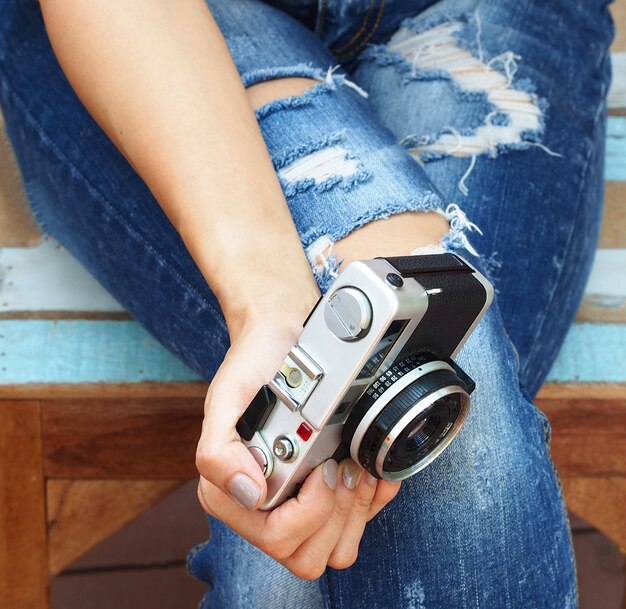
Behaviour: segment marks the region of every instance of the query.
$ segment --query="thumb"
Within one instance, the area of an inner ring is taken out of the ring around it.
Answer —
[[[196,453],[196,466],[201,476],[247,509],[253,510],[264,501],[267,493],[267,485],[261,467],[243,443],[236,429],[237,422],[256,394],[260,386],[267,379],[254,366],[259,359],[256,355],[255,345],[249,341],[232,347],[210,385],[205,402],[205,414],[202,426],[202,431]],[[269,358],[269,369],[277,369],[277,364],[272,360],[280,358],[280,354],[273,358]]]
[[[201,476],[247,509],[252,510],[266,498],[267,486],[262,470],[250,452],[241,441],[235,430],[237,418],[232,416],[226,409],[213,408],[209,405],[204,418],[201,437],[198,444],[196,454],[196,466]]]
[[[237,422],[256,395],[260,387],[269,380],[280,366],[286,353],[296,340],[292,333],[281,330],[278,338],[274,336],[275,330],[272,325],[254,324],[249,331],[243,332],[231,346],[210,385],[205,402],[205,414],[196,455],[196,465],[201,476],[247,509],[253,509],[264,501],[267,493],[267,485],[262,470],[253,456],[243,443],[236,429]]]

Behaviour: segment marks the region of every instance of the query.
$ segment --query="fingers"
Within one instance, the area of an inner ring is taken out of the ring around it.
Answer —
[[[239,505],[226,494],[212,484],[201,480],[199,494],[204,508],[212,515],[222,521],[246,539],[277,560],[284,560],[291,556],[300,545],[322,528],[332,515],[335,505],[335,488],[337,484],[337,463],[330,459],[323,465],[317,467],[307,478],[297,497],[290,500],[270,512],[260,511],[251,512]]]
[[[249,356],[249,350],[237,345],[232,347],[211,384],[205,402],[205,414],[202,426],[202,430],[196,453],[196,466],[201,476],[248,510],[254,509],[264,501],[267,489],[266,482],[261,469],[249,451],[241,441],[236,429],[237,422],[265,380],[265,373],[257,369],[259,358]],[[272,366],[279,365],[270,360]]]
[[[196,466],[202,477],[218,489],[236,501],[243,509],[252,510],[264,500],[267,488],[263,473],[254,458],[232,429],[232,418],[225,412],[221,414],[215,410],[205,416],[202,433],[196,452]]]
[[[359,545],[368,520],[370,507],[377,490],[377,479],[364,471],[356,488],[350,515],[328,560],[328,565],[336,569],[343,569],[353,565],[357,558]]]
[[[246,539],[282,564],[297,576],[306,579],[317,579],[327,566],[339,569],[347,568],[355,562],[358,555],[358,548],[367,522],[377,513],[397,494],[400,485],[377,480],[365,472],[351,460],[347,458],[338,468],[335,461],[331,460],[313,470],[297,496],[271,511],[249,511],[232,500],[230,496],[205,480],[201,480],[199,487],[199,497],[205,510],[235,530]]]
[[[339,466],[338,478],[334,508],[332,514],[318,531],[304,542],[283,564],[293,573],[304,579],[316,579],[321,576],[329,562],[329,557],[333,552],[347,524],[353,516],[352,509],[355,498],[355,489],[358,485],[363,470],[350,459],[346,459]]]
[[[377,484],[376,492],[368,510],[367,520],[371,520],[375,516],[391,501],[396,497],[400,489],[401,483],[399,482],[390,482],[378,479]]]

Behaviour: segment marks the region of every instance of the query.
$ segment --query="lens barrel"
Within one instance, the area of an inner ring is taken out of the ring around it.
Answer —
[[[437,359],[434,355],[426,353],[413,355],[392,367],[375,381],[354,407],[344,426],[342,440],[349,447],[352,458],[377,478],[394,481],[405,479],[420,470],[435,459],[458,433],[469,410],[469,394],[473,388],[471,380],[455,364]]]

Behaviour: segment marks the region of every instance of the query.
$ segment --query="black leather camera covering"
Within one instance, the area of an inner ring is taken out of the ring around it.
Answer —
[[[426,351],[434,354],[440,359],[446,359],[450,357],[484,306],[487,298],[487,293],[484,286],[473,274],[473,269],[460,258],[450,253],[440,254],[385,258],[405,279],[412,278],[426,290],[441,289],[440,293],[429,294],[427,311],[420,323],[398,357],[398,361],[413,353]]]

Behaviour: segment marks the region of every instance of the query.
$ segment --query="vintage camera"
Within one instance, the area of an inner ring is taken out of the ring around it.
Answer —
[[[493,286],[460,256],[450,253],[359,260],[349,264],[313,309],[295,345],[270,383],[263,387],[237,423],[237,431],[261,467],[268,482],[268,496],[261,509],[271,509],[294,495],[313,468],[330,457],[340,460],[349,456],[378,479],[397,481],[409,477],[429,464],[445,449],[459,431],[467,415],[474,383],[452,360],[489,307],[493,296]]]

